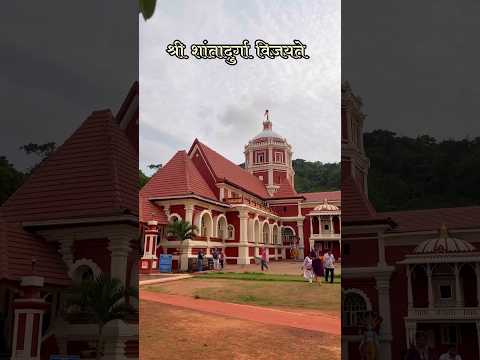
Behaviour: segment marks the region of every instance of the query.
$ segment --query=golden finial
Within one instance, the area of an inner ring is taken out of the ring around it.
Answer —
[[[447,239],[448,237],[448,231],[447,227],[445,223],[443,223],[440,229],[440,238]]]

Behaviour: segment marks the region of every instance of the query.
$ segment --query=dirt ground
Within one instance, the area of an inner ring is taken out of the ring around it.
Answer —
[[[244,304],[273,307],[278,308],[311,311],[316,310],[323,313],[340,317],[340,300],[341,296],[339,284],[327,284],[323,283],[311,284],[304,282],[255,281],[215,279],[205,279],[191,278],[178,281],[146,286],[144,290],[156,291],[169,294],[189,296],[197,298]]]
[[[245,360],[249,359],[264,360],[270,359],[335,360],[340,359],[340,337],[332,335],[287,327],[266,325],[251,321],[229,318],[147,301],[140,301],[140,359],[168,359],[172,360],[220,359]]]

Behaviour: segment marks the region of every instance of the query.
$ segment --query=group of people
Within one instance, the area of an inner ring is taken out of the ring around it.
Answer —
[[[213,265],[213,269],[216,270],[224,270],[225,256],[222,250],[217,250],[216,248],[212,250]],[[200,249],[197,255],[197,271],[199,272],[203,271],[203,260],[205,256],[205,255],[201,249]]]
[[[333,283],[334,278],[335,260],[334,256],[329,249],[322,257],[319,252],[318,254],[313,250],[305,257],[302,269],[305,280],[311,283],[315,280],[316,283],[321,277],[325,277],[325,282]]]
[[[420,332],[416,334],[416,345],[412,344],[408,350],[405,356],[405,360],[463,360],[457,350],[456,346],[453,345],[448,348],[447,352],[440,355],[439,356],[439,352],[435,351],[428,343],[425,333]]]

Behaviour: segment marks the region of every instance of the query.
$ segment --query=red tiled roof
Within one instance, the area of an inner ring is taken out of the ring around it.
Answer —
[[[196,195],[213,200],[218,201],[213,191],[208,185],[184,150],[177,152],[167,164],[156,172],[145,186],[140,190],[140,204],[141,202],[140,217],[141,221],[155,220],[151,216],[158,217],[157,221],[165,222],[166,220],[163,210],[151,203],[148,199],[158,197],[170,197],[184,195]]]
[[[304,194],[298,194],[293,187],[289,180],[285,178],[279,185],[280,187],[274,195],[273,199],[279,198],[277,199],[288,198],[298,198],[302,196]]]
[[[319,202],[323,203],[326,198],[329,201],[340,201],[341,199],[341,191],[328,191],[324,192],[316,192],[300,193],[298,194],[304,196],[306,200],[304,201],[309,202]]]
[[[0,221],[0,280],[6,280],[19,281],[22,276],[27,276],[32,275],[32,259],[35,259],[34,275],[45,277],[45,283],[55,285],[65,286],[70,284],[70,280],[67,274],[67,269],[57,250],[56,245],[52,243],[48,243],[43,239],[23,230],[19,223],[6,223]]]
[[[475,228],[480,228],[480,206],[472,206],[470,207],[444,208],[417,210],[386,212],[378,213],[379,216],[390,217],[399,225],[391,231],[398,232],[408,232],[438,230],[444,223],[450,229]]]
[[[347,222],[355,222],[388,221],[387,217],[380,217],[376,212],[366,195],[355,180],[350,175],[348,177],[342,180],[341,188],[342,204],[342,221]]]
[[[29,178],[1,207],[6,221],[39,221],[117,215],[127,213],[138,214],[138,156],[122,130],[115,121],[112,114],[109,110],[93,112],[74,133],[71,137],[42,163],[38,167]]]
[[[264,184],[256,177],[224,157],[196,139],[195,140],[189,152],[190,155],[196,145],[198,145],[213,173],[217,181],[220,182],[225,181],[234,185],[263,199],[270,198]]]

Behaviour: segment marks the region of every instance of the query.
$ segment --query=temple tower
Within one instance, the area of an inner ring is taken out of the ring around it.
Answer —
[[[279,188],[281,183],[287,180],[294,186],[294,172],[292,164],[292,147],[284,138],[272,130],[272,123],[269,116],[269,111],[265,110],[265,118],[263,122],[263,130],[252,139],[245,146],[244,155],[245,153],[245,169],[260,179],[266,186],[267,190],[272,197]]]

